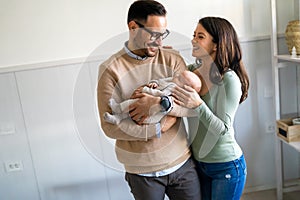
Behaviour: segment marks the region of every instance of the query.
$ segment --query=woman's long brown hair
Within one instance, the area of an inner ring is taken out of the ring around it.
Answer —
[[[236,32],[230,22],[225,19],[217,17],[207,17],[199,19],[199,22],[213,38],[213,42],[217,44],[216,58],[213,65],[211,67],[210,74],[210,78],[213,83],[219,83],[222,79],[225,72],[231,69],[237,74],[241,82],[242,95],[239,103],[241,103],[248,97],[249,83],[249,78],[246,70],[244,65],[242,61],[242,54],[240,44]]]

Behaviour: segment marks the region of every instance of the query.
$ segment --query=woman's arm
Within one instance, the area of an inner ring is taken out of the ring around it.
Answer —
[[[215,98],[216,98],[214,107],[208,107],[196,92],[195,90],[189,87],[185,87],[185,89],[180,88],[176,88],[173,92],[174,97],[176,98],[175,102],[183,106],[190,108],[196,108],[198,111],[200,120],[207,129],[208,130],[216,134],[221,135],[227,132],[230,127],[232,126],[235,113],[239,104],[239,100],[241,95],[241,85],[239,79],[235,73],[231,72],[227,72],[224,77],[222,84],[218,85],[218,93]]]

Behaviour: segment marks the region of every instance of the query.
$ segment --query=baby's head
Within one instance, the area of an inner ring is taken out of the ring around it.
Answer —
[[[186,70],[181,73],[174,76],[173,78],[173,82],[177,84],[178,86],[183,87],[185,85],[187,85],[193,88],[199,93],[202,85],[200,78],[194,73]]]

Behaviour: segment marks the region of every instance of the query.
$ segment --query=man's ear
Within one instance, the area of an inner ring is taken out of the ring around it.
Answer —
[[[137,24],[132,20],[132,22],[131,20],[128,24],[128,27],[130,31],[133,30],[137,30],[135,29],[139,28]]]
[[[131,20],[128,24],[128,28],[130,33],[131,34],[135,35],[137,32],[138,28],[139,28],[137,24],[132,20],[132,22]]]

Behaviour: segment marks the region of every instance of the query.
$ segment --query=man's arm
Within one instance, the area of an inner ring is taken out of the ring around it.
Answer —
[[[131,111],[130,115],[132,119],[141,124],[148,117],[156,113],[161,111],[160,101],[160,97],[152,97],[149,95],[143,94],[142,95],[140,91],[135,91],[135,92],[131,98],[138,98],[138,101],[131,105],[130,110]],[[165,66],[167,71],[172,71],[172,74],[169,74],[168,77],[164,78],[165,80],[169,80],[170,82],[170,77],[174,75],[174,74],[178,74],[185,70],[186,70],[186,65],[183,59],[183,58],[178,55],[175,59],[170,59],[170,63]],[[186,109],[182,107],[172,102],[172,104],[170,101],[170,104],[174,105],[174,108],[170,109],[172,111],[167,114],[169,115],[181,117],[182,116],[181,114],[187,112],[183,112],[179,109]],[[174,55],[176,54],[175,52]]]
[[[159,96],[161,98],[159,104],[160,102],[160,106],[161,110],[166,111],[165,114],[168,114],[169,116],[182,117],[193,117],[198,116],[198,112],[194,109],[187,108],[183,106],[176,104],[176,101],[174,101],[174,97],[171,96],[172,93],[173,95],[173,90],[176,86],[177,87],[175,83],[171,83],[161,91],[157,89],[150,89],[152,88],[145,89],[142,91],[157,97]],[[141,97],[139,95],[135,95],[134,99],[135,98]],[[145,112],[144,112],[145,114],[147,113]]]
[[[112,72],[107,69],[103,73],[99,73],[100,75],[97,90],[97,95],[99,115],[101,123],[101,126],[105,134],[109,137],[114,139],[125,140],[140,140],[145,141],[150,137],[155,137],[158,128],[158,124],[152,124],[139,126],[130,119],[122,120],[120,124],[116,125],[106,122],[103,117],[105,112],[111,113],[111,110],[108,104],[109,99],[113,97],[118,101],[122,100],[120,92],[116,86],[117,81],[114,77]],[[105,69],[103,66],[99,69]]]
[[[162,118],[161,123],[161,132],[163,133],[167,131],[176,123],[177,117],[173,116],[166,115],[166,116]]]

